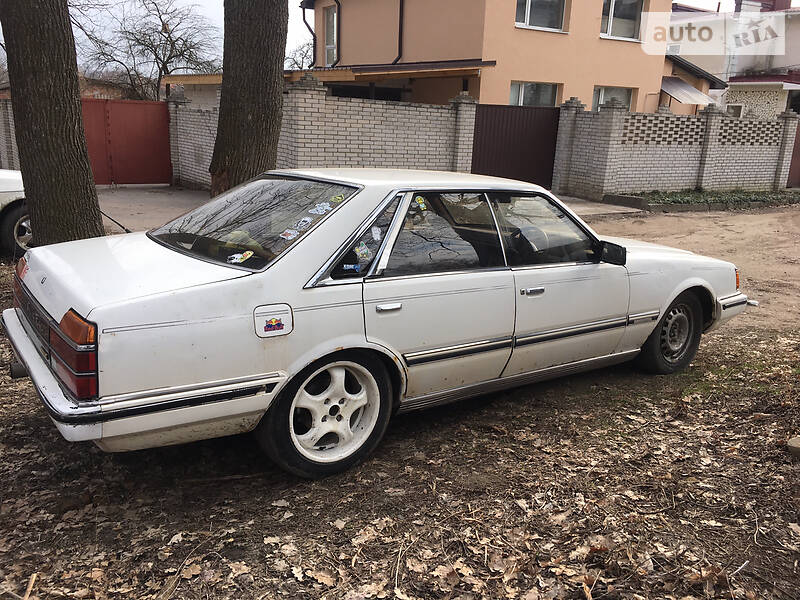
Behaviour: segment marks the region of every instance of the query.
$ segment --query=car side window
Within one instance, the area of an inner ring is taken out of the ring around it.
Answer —
[[[358,278],[363,277],[370,268],[378,253],[382,243],[388,232],[402,197],[398,195],[347,252],[331,271],[331,278],[338,279]]]
[[[568,215],[546,197],[537,194],[525,195],[499,194],[489,194],[504,238],[509,266],[525,266],[571,262],[590,262],[598,260],[597,250],[593,241]]]
[[[457,271],[506,266],[498,232],[485,196],[477,193],[414,193],[383,275],[389,277]]]

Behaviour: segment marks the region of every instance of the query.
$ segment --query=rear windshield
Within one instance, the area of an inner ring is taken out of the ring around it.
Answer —
[[[300,239],[339,205],[347,201],[357,190],[353,187],[318,181],[268,177],[246,183],[220,195],[210,202],[150,232],[150,236],[163,244],[199,258],[235,267],[258,270],[263,268]]]

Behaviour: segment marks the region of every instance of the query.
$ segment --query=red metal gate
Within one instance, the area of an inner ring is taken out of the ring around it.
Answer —
[[[487,105],[478,105],[476,117],[472,169],[473,173],[503,177],[536,183],[546,188],[551,187],[560,111],[559,107],[542,107]]]
[[[169,116],[167,106],[165,102],[82,99],[84,124],[90,160],[96,184],[147,184],[170,183],[172,176],[169,139]]]

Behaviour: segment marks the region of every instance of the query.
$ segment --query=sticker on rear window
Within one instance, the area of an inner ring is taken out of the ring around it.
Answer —
[[[248,250],[243,253],[239,253],[231,255],[227,257],[227,262],[230,264],[240,264],[246,261],[254,255],[254,252]]]
[[[294,225],[294,229],[301,231],[306,231],[313,223],[313,219],[310,217],[304,217],[297,221]]]
[[[319,203],[313,208],[308,211],[309,213],[317,215],[323,215],[332,210],[332,207],[329,202],[322,202],[324,203]]]

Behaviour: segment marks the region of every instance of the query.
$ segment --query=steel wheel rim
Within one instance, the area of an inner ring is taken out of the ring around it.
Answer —
[[[16,222],[13,229],[15,242],[20,247],[27,250],[32,237],[32,232],[30,224],[30,216],[26,214],[20,217]]]
[[[289,412],[290,437],[294,446],[301,455],[315,462],[329,463],[345,459],[359,450],[371,435],[377,422],[380,406],[380,391],[376,380],[369,370],[357,363],[346,361],[336,361],[317,370],[305,380],[296,393]]]
[[[678,362],[684,357],[691,343],[693,331],[692,313],[688,306],[683,303],[670,309],[665,318],[660,333],[660,345],[663,357],[669,362],[673,363]]]

